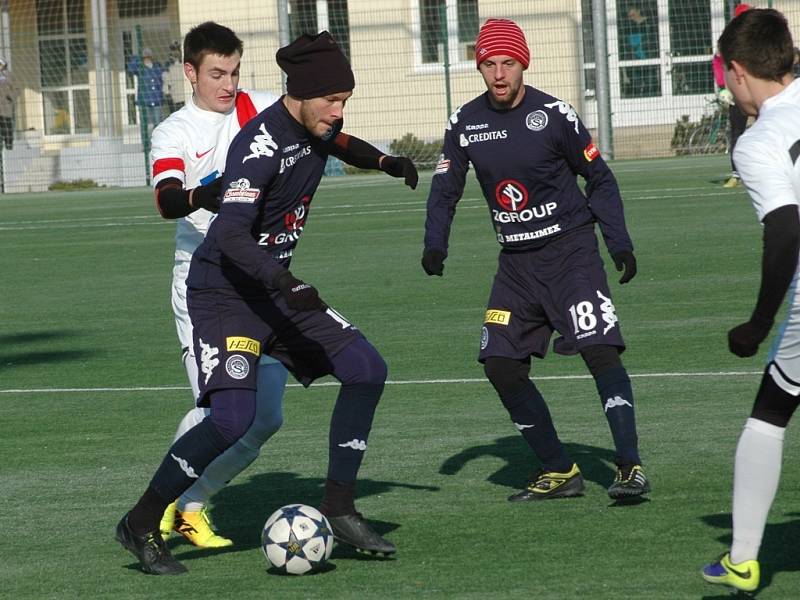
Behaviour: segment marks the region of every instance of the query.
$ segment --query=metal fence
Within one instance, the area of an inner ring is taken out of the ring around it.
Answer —
[[[388,151],[410,154],[424,167],[435,163],[448,113],[485,90],[476,69],[474,41],[481,23],[491,16],[515,19],[525,31],[533,59],[525,81],[573,104],[590,129],[598,128],[598,96],[609,95],[614,156],[618,158],[659,157],[693,152],[692,133],[714,120],[717,110],[711,64],[715,42],[739,0],[605,0],[604,19],[593,18],[594,0],[277,0],[270,2],[199,0],[0,0],[0,56],[7,67],[0,72],[0,119],[7,113],[12,133],[3,137],[0,149],[3,192],[38,191],[65,185],[139,186],[149,183],[147,152],[152,127],[183,103],[192,92],[183,74],[179,40],[194,25],[211,19],[233,28],[245,42],[240,86],[281,92],[282,80],[273,56],[280,44],[304,32],[331,31],[351,59],[358,84],[346,112],[346,129]],[[608,67],[606,87],[597,90],[594,24],[602,21]],[[800,0],[764,0],[756,6],[773,6],[785,13],[795,31],[800,27]],[[708,144],[703,152],[724,152],[724,144]],[[160,87],[149,106],[145,96],[153,85]]]

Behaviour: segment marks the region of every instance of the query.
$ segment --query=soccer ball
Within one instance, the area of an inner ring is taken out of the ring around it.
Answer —
[[[291,504],[279,508],[267,519],[262,532],[262,549],[269,565],[281,573],[298,575],[319,570],[325,565],[331,554],[333,547],[334,537],[329,523],[325,516],[313,507],[301,504]]]

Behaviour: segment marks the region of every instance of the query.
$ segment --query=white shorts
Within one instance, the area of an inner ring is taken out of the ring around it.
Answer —
[[[192,327],[188,312],[186,297],[186,280],[189,270],[190,262],[186,261],[176,262],[173,271],[172,296],[172,306],[175,318],[177,333],[182,349],[188,348],[191,353],[193,346],[192,333]]]
[[[786,392],[795,396],[800,395],[800,289],[798,289],[798,276],[796,272],[793,281],[788,293],[790,300],[788,314],[785,320],[778,328],[778,334],[773,344],[768,358],[769,372],[778,386]]]

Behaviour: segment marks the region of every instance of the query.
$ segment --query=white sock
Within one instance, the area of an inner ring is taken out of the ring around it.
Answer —
[[[746,423],[737,446],[734,471],[733,510],[733,542],[730,553],[731,562],[737,564],[744,561],[757,559],[769,510],[774,499],[780,478],[784,433],[785,429],[750,417]]]

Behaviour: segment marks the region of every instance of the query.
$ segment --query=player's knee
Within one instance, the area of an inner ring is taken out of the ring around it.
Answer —
[[[580,352],[582,357],[591,375],[595,378],[612,369],[617,368],[622,366],[618,348],[610,345],[595,345],[584,348]]]
[[[245,434],[241,439],[244,444],[254,449],[258,449],[280,429],[283,423],[283,415],[281,410],[264,412],[257,411],[252,424]]]
[[[769,372],[765,372],[751,413],[751,417],[785,429],[800,403],[800,396],[793,395],[778,385],[773,377]]]
[[[502,357],[490,357],[485,360],[484,367],[485,374],[497,392],[501,399],[510,398],[514,396],[528,385],[529,381],[530,363],[527,361]]]
[[[256,413],[256,395],[254,390],[246,389],[224,389],[210,392],[211,413],[210,417],[211,421],[219,432],[228,442],[233,443],[240,439],[245,434],[252,424]]]
[[[383,358],[370,342],[363,338],[358,338],[348,345],[333,358],[334,368],[333,373],[343,385],[348,385],[364,384],[383,385],[388,377],[388,367]]]

